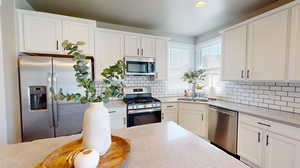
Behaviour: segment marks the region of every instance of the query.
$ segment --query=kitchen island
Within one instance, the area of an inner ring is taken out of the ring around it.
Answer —
[[[131,143],[131,151],[128,159],[123,166],[125,168],[248,168],[246,165],[212,145],[203,139],[191,133],[172,122],[165,122],[117,130],[112,132],[114,135],[129,139]],[[73,140],[80,138],[80,134],[71,136],[39,140],[31,142],[12,145],[1,146],[0,155],[0,168],[32,168],[51,152],[55,149]]]

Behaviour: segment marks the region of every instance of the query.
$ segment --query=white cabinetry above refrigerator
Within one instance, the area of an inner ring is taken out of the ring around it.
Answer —
[[[86,55],[93,56],[94,54],[94,31],[96,27],[96,21],[89,20],[58,15],[46,13],[31,11],[17,9],[18,16],[19,36],[19,50],[22,52],[40,53],[53,54],[65,54],[61,46],[61,44],[64,40],[68,40],[72,42],[80,41],[85,42],[85,45],[80,48]]]

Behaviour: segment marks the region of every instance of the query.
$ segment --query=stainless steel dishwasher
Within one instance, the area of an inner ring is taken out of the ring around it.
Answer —
[[[218,146],[235,155],[237,154],[237,141],[238,121],[238,114],[237,112],[213,106],[209,106],[208,121],[208,137],[211,142],[212,143]]]

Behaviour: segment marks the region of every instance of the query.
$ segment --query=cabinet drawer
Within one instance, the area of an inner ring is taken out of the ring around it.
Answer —
[[[178,104],[176,103],[163,103],[162,105],[162,109],[165,110],[177,110],[178,108]]]
[[[108,111],[110,116],[125,115],[126,116],[127,115],[126,112],[126,108],[122,107],[110,107],[112,108],[108,108]]]
[[[239,122],[242,122],[259,128],[275,133],[288,137],[292,138],[293,139],[300,140],[300,128],[295,127],[277,122],[264,119],[247,115],[243,114],[239,114]]]

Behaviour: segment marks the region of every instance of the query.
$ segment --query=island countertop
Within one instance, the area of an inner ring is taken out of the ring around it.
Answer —
[[[131,151],[128,160],[124,163],[123,167],[128,168],[248,168],[246,165],[212,145],[203,139],[191,133],[172,122],[165,122],[117,130],[113,131],[113,135],[121,136],[121,137],[129,139],[131,142]],[[1,146],[0,155],[0,168],[32,168],[52,151],[57,148],[73,140],[80,138],[81,134],[72,136],[63,137],[39,140],[31,142],[12,145],[7,145]]]

